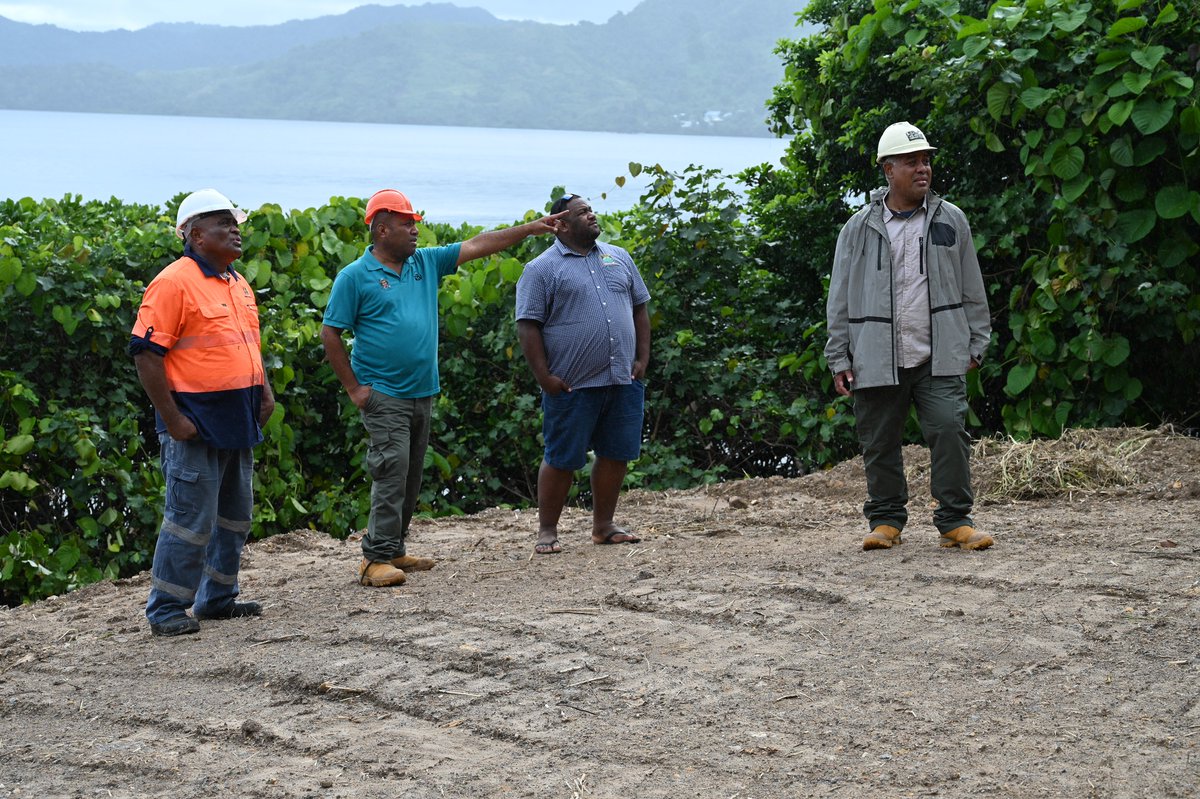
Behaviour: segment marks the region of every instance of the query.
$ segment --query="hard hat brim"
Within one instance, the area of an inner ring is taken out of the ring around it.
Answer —
[[[877,164],[882,164],[885,159],[889,157],[916,152],[935,151],[939,149],[926,143],[921,143],[915,146],[901,147],[892,149],[885,153],[877,154]]]

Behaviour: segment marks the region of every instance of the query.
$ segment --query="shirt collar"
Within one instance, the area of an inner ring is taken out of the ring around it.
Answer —
[[[586,253],[581,254],[564,244],[561,240],[556,237],[554,243],[559,253],[565,256],[586,257],[593,252],[601,252],[600,247],[600,241],[598,240],[594,243],[591,249]]]
[[[923,199],[921,205],[906,214],[899,214],[893,211],[888,205],[886,201],[890,192],[883,197],[884,217],[884,221],[889,223],[892,219],[903,220],[907,220],[919,212],[927,210],[928,196],[928,192]]]
[[[396,273],[391,267],[382,263],[374,254],[374,244],[370,244],[367,248],[365,253],[366,257],[366,268],[373,270],[385,270]],[[411,258],[405,260],[401,267],[403,269]]]
[[[214,267],[193,249],[189,241],[185,246],[183,255],[193,260],[199,267],[204,274],[209,277],[222,277],[222,272]],[[231,266],[227,270],[233,280],[236,281],[240,278],[237,272]]]

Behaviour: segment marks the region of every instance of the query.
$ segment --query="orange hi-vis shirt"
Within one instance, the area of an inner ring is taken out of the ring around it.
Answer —
[[[263,440],[257,419],[266,377],[261,356],[260,326],[255,295],[247,281],[230,268],[224,277],[188,249],[183,257],[167,266],[146,288],[132,334],[130,353],[148,350],[163,355],[166,380],[181,411],[195,423],[200,434],[211,446],[222,448],[249,448]],[[159,433],[166,431],[159,417]]]

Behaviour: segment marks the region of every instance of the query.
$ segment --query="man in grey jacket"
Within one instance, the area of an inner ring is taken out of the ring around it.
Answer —
[[[932,147],[921,131],[905,121],[888,126],[880,138],[877,157],[889,185],[873,193],[870,202],[847,222],[838,236],[827,304],[828,340],[825,353],[839,395],[853,395],[857,430],[864,457],[868,494],[863,510],[871,528],[862,549],[886,549],[902,542],[901,533],[907,520],[908,490],[902,457],[902,436],[910,405],[914,406],[931,458],[931,492],[939,505],[932,516],[943,546],[972,550],[990,547],[994,539],[976,529],[970,516],[973,505],[969,458],[970,440],[965,428],[967,409],[965,373],[981,363],[992,333],[986,294],[968,222],[960,209],[930,192]]]

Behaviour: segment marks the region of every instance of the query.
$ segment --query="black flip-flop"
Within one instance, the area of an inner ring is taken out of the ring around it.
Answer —
[[[562,552],[562,548],[557,539],[551,542],[539,542],[535,544],[534,553],[540,555],[558,554]]]
[[[608,532],[604,537],[603,541],[599,542],[592,541],[595,545],[608,545],[631,544],[638,543],[642,540],[638,535],[630,531],[618,527]],[[629,540],[615,541],[613,539],[620,536],[629,536]]]

